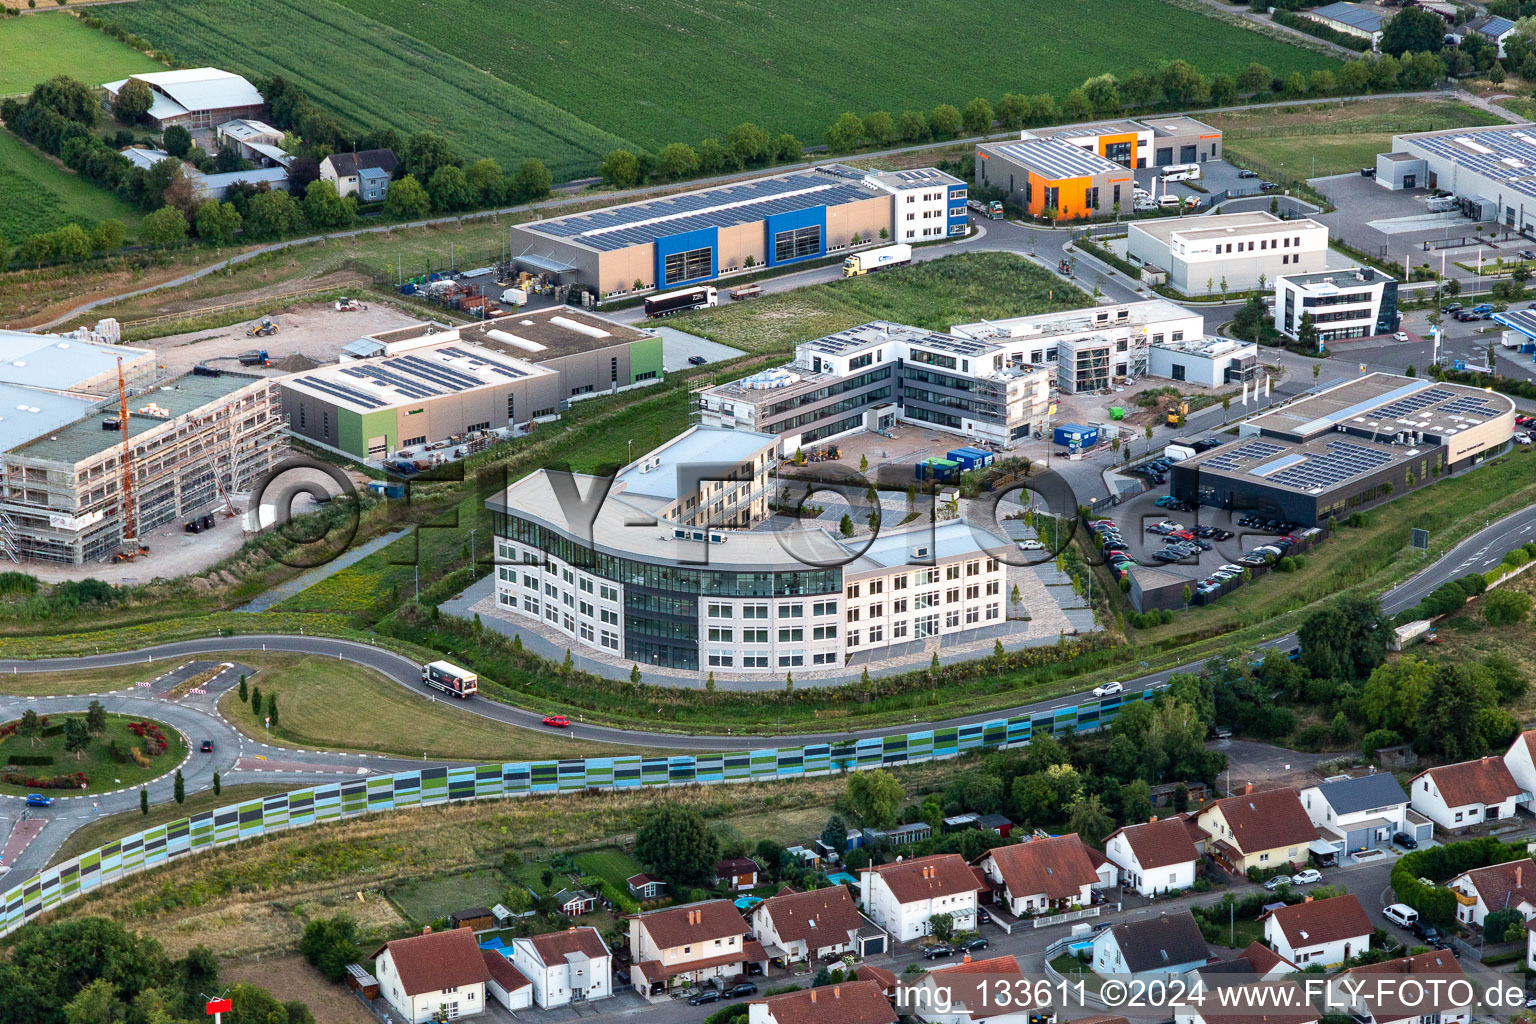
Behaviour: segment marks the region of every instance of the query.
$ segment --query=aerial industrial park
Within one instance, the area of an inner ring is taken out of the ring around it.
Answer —
[[[457,1020],[609,1024],[1449,1024],[1530,1019],[1536,999],[1536,370],[1536,3],[1095,0],[1103,47],[1085,56],[1043,42],[1072,4],[985,13],[783,9],[506,11],[463,0],[383,13],[361,0],[255,8],[235,0],[136,0],[0,14],[0,207],[0,1024],[424,1024]],[[957,86],[888,59],[940,41]],[[504,43],[493,55],[440,32],[448,21]]]

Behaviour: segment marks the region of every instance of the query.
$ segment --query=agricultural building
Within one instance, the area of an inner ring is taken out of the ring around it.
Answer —
[[[211,67],[141,73],[104,85],[104,104],[110,106],[123,86],[132,78],[149,85],[154,100],[145,118],[159,130],[175,125],[191,129],[210,129],[227,122],[239,119],[258,119],[263,112],[264,100],[259,91],[243,76]]]

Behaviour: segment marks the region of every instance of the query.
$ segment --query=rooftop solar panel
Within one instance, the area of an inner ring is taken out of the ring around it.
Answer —
[[[490,358],[482,354],[467,352],[456,347],[448,347],[440,350],[457,358],[469,360],[504,376],[515,379],[528,375],[523,371]]]
[[[1462,396],[1444,406],[1439,411],[1451,416],[1478,416],[1486,418],[1492,418],[1500,415],[1500,411],[1490,406],[1482,399],[1476,396]]]
[[[360,405],[368,409],[381,408],[384,403],[344,385],[334,382],[310,376],[298,378],[300,383],[306,384],[320,391]]]
[[[1326,490],[1355,477],[1361,476],[1387,465],[1393,461],[1394,455],[1390,452],[1343,441],[1332,441],[1327,444],[1328,451],[1312,455],[1299,463],[1280,470],[1269,477],[1270,481],[1282,485],[1308,491]]]
[[[1452,393],[1440,388],[1431,388],[1392,402],[1372,411],[1371,416],[1387,419],[1396,419],[1453,397]]]
[[[1225,449],[1204,463],[1204,467],[1217,470],[1234,470],[1243,462],[1252,459],[1269,459],[1286,451],[1286,446],[1267,441],[1252,440],[1231,448]]]

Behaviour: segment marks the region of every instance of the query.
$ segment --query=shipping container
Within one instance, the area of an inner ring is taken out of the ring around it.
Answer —
[[[960,464],[963,470],[968,471],[991,466],[994,460],[994,454],[989,451],[969,446],[947,451],[947,458]]]
[[[1098,432],[1096,428],[1083,426],[1078,424],[1064,424],[1054,428],[1053,437],[1056,444],[1075,450],[1090,448],[1098,442]]]
[[[947,459],[942,459],[934,457],[917,463],[915,469],[916,479],[921,480],[947,481],[952,479],[960,473],[961,467],[960,463]]]

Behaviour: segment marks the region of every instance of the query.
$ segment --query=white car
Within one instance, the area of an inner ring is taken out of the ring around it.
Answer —
[[[1112,681],[1095,688],[1092,692],[1094,697],[1101,698],[1110,695],[1122,692],[1124,688],[1121,682],[1116,681]]]
[[[1309,868],[1295,874],[1292,878],[1292,885],[1298,885],[1313,884],[1321,881],[1322,877],[1319,871]]]
[[[1407,333],[1403,331],[1397,331],[1391,336],[1395,342],[1409,342],[1409,337]]]
[[[1036,551],[1045,549],[1043,543],[1037,540],[1023,540],[1018,542],[1019,547],[1024,550]]]
[[[1532,435],[1526,432],[1520,432],[1515,434],[1514,435],[1514,440],[1518,443],[1524,445],[1532,444]]]

